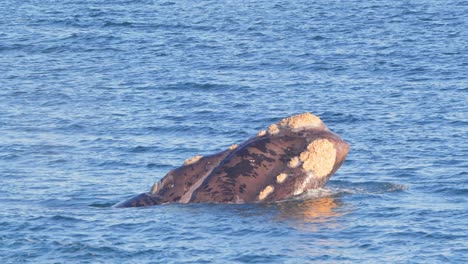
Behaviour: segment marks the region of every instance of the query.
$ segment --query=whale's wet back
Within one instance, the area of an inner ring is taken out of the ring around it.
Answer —
[[[149,193],[141,194],[116,205],[118,207],[130,207],[147,206],[171,202],[186,203],[198,203],[205,202],[228,203],[267,202],[283,200],[323,186],[342,164],[349,150],[349,145],[338,136],[329,130],[318,117],[309,113],[305,113],[283,119],[278,123],[272,125],[266,130],[259,132],[257,136],[250,139],[239,145],[234,145],[227,150],[206,157],[196,156],[186,161],[183,166],[171,171],[157,183],[153,187]]]

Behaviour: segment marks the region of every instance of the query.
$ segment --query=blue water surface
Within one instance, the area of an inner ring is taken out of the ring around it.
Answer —
[[[421,263],[468,263],[468,1],[323,1],[183,1],[122,0],[116,1],[2,0],[0,8],[0,263]],[[151,185],[190,156],[211,154],[243,141],[280,118],[307,111],[319,115],[329,127],[351,144],[347,161],[324,189],[314,192],[306,199],[275,204],[174,204],[143,208],[117,209],[110,206],[135,194],[148,191]]]

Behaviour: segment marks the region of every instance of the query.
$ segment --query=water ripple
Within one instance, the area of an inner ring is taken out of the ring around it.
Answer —
[[[0,256],[2,263],[56,263],[161,262],[167,263],[242,262],[302,263],[306,262],[467,263],[466,225],[467,163],[467,68],[466,1],[371,2],[367,1],[257,1],[248,3],[235,1],[92,1],[6,1],[0,2],[0,69],[0,167],[1,191]],[[220,204],[166,205],[149,208],[121,210],[110,206],[132,195],[149,190],[153,183],[190,156],[211,154],[243,141],[285,116],[306,111],[319,115],[331,129],[351,143],[351,150],[345,163],[324,189],[312,191],[296,199],[269,204],[225,205]]]

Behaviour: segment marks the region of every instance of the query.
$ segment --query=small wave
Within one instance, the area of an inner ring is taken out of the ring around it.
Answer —
[[[299,195],[287,200],[281,201],[280,202],[298,201],[302,201],[318,199],[330,197],[337,197],[349,194],[356,194],[366,192],[364,189],[358,188],[351,188],[333,187],[329,187],[327,188],[322,188],[314,189],[310,190],[303,194]]]
[[[111,168],[116,167],[134,167],[135,165],[135,164],[123,161],[115,160],[108,160],[110,161],[105,161],[98,164],[99,167]]]
[[[153,147],[141,146],[137,146],[135,147],[130,149],[130,152],[135,153],[142,153],[151,152],[157,149],[158,148]]]
[[[61,215],[56,215],[52,217],[49,219],[53,221],[66,222],[76,222],[81,221],[83,220],[79,219],[73,217]]]
[[[174,168],[173,166],[167,164],[159,163],[148,163],[146,166],[146,167],[151,169],[156,168],[158,168],[164,171],[168,171]]]
[[[443,187],[442,188],[436,189],[435,192],[442,193],[444,193],[451,196],[464,196],[468,194],[468,189],[464,188],[463,188]]]
[[[100,208],[108,208],[112,207],[115,203],[93,203],[89,205],[89,207]]]
[[[322,114],[324,120],[328,120],[333,123],[347,123],[366,122],[373,121],[375,120],[368,115],[364,115],[345,113],[340,113],[327,111]]]
[[[176,4],[176,3],[171,1],[168,1],[160,3],[160,6],[171,6]]]
[[[103,27],[131,27],[133,24],[130,22],[125,21],[123,22],[118,22],[108,21],[104,23]]]
[[[238,90],[242,88],[241,86],[231,85],[222,84],[216,83],[202,83],[186,82],[182,82],[180,83],[176,83],[168,85],[164,87],[167,90],[182,90],[203,91],[221,91],[223,92],[233,90]]]
[[[300,201],[315,200],[323,198],[332,197],[339,197],[347,195],[360,194],[381,194],[385,193],[401,191],[407,189],[406,185],[390,183],[382,182],[367,182],[365,183],[353,183],[345,184],[350,187],[331,187],[314,189],[310,190],[305,193],[286,200],[280,202]],[[340,185],[344,183],[341,181]]]
[[[232,261],[246,263],[265,263],[274,262],[281,258],[283,256],[281,255],[261,254],[254,254],[244,253],[242,254],[241,254],[237,257],[233,258]]]
[[[0,45],[0,52],[5,51],[21,51],[29,49],[32,46],[28,44],[12,44],[10,45]]]
[[[366,182],[358,182],[358,183],[343,181],[332,181],[331,184],[337,187],[331,187],[331,189],[335,189],[340,190],[339,194],[380,194],[392,192],[402,191],[408,189],[406,185],[394,183],[386,182],[376,182],[372,181]]]
[[[337,194],[337,191],[333,189],[321,188],[317,189],[310,190],[303,194],[299,196],[293,198],[293,200],[299,200],[299,201],[303,200],[318,199],[320,198],[333,196]]]
[[[318,36],[314,36],[314,37],[310,39],[318,41],[323,40],[325,40],[327,38],[319,35],[316,35]]]

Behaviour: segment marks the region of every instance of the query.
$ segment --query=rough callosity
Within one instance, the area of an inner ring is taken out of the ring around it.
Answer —
[[[235,150],[238,146],[238,144],[232,144],[229,148],[229,150]]]
[[[195,163],[201,159],[202,158],[204,157],[200,155],[196,155],[198,156],[195,156],[184,161],[184,165],[190,165]]]
[[[276,178],[276,182],[279,183],[283,183],[285,181],[288,176],[286,173],[283,173],[279,174]]]
[[[263,190],[259,193],[258,198],[259,200],[263,200],[274,191],[274,187],[271,185],[267,185],[269,186],[266,186],[264,190]]]
[[[315,127],[319,127],[323,126],[323,123],[320,118],[312,114],[307,112],[307,113],[300,114],[289,117],[284,119],[280,121],[278,125],[283,128],[298,129]]]
[[[280,130],[279,129],[278,125],[277,124],[273,124],[269,126],[268,129],[268,134],[273,135],[274,135],[278,134]]]
[[[310,113],[306,112],[306,113],[299,114],[282,119],[280,122],[270,125],[266,131],[268,134],[272,136],[281,134],[281,132],[288,133],[288,131],[296,132],[299,131],[313,128],[320,129],[326,129],[326,127],[323,123],[320,118]],[[261,130],[256,136],[265,136],[265,130]]]
[[[266,135],[266,130],[260,130],[262,131],[258,132],[257,137],[261,137]]]
[[[294,157],[289,161],[288,166],[290,168],[295,168],[299,166],[301,162],[299,158],[298,157]]]
[[[313,141],[308,145],[306,150],[300,154],[299,158],[302,163],[302,167],[305,171],[309,171],[313,172],[314,176],[321,178],[329,174],[332,170],[335,163],[336,155],[336,150],[332,142],[326,139],[320,139]]]

